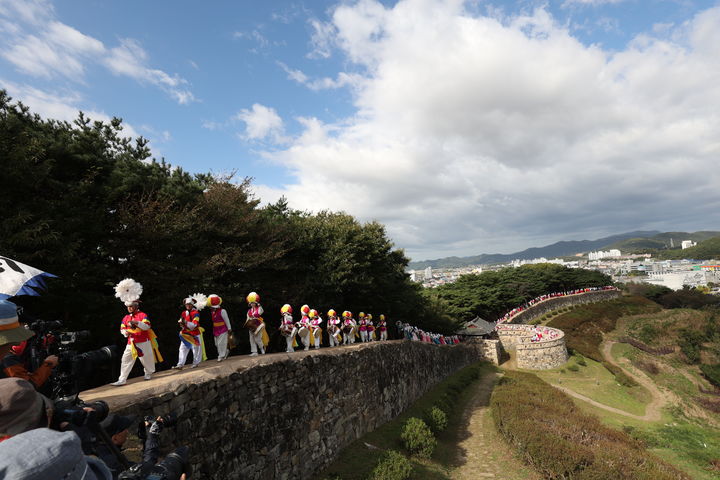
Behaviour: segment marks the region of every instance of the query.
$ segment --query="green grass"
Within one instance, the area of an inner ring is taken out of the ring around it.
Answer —
[[[443,396],[447,394],[456,397],[455,407],[448,416],[448,427],[437,435],[437,446],[431,458],[426,460],[410,457],[413,467],[412,479],[433,480],[449,480],[454,461],[457,456],[457,440],[460,429],[463,428],[463,413],[474,392],[472,388],[465,388],[458,395],[450,387],[474,368],[481,376],[497,370],[494,366],[485,362],[480,362],[459,371],[434,387],[399,416],[360,438],[341,451],[338,457],[329,467],[314,478],[323,479],[364,480],[373,469],[379,456],[379,451],[366,448],[365,443],[384,450],[392,449],[407,454],[400,438],[403,425],[410,417],[423,418],[426,411],[439,402]],[[469,387],[478,380],[467,383]]]
[[[608,406],[614,407],[635,415],[645,415],[645,406],[651,399],[650,393],[644,388],[640,386],[630,388],[619,385],[612,374],[598,362],[586,357],[587,367],[580,366],[577,372],[570,371],[566,366],[576,364],[576,360],[572,359],[562,368],[533,372],[539,377],[549,383],[560,385]]]

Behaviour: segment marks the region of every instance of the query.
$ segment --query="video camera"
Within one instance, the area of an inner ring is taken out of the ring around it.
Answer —
[[[90,339],[91,334],[88,330],[76,331],[61,331],[63,325],[60,320],[47,321],[41,320],[35,320],[27,325],[36,335],[28,341],[29,362],[31,371],[36,370],[49,355],[56,355],[58,359],[58,364],[49,380],[48,395],[55,399],[71,397],[79,392],[79,380],[87,377],[92,366],[104,364],[117,357],[117,347],[113,345],[82,353],[78,353],[78,348]]]
[[[189,448],[184,446],[178,448],[166,456],[161,462],[154,465],[144,462],[133,466],[118,475],[118,480],[176,480],[180,478],[183,473],[187,473],[188,468]]]

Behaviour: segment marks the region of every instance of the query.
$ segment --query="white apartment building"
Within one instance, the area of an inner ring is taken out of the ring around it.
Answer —
[[[620,250],[616,249],[611,249],[607,251],[590,252],[588,255],[588,259],[591,261],[594,260],[598,260],[606,258],[617,258],[621,256]]]
[[[693,247],[697,245],[695,241],[694,243],[692,240],[685,240],[681,242],[681,245],[682,249],[685,249]]]

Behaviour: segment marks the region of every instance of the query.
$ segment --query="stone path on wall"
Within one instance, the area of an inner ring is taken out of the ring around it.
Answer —
[[[494,423],[489,411],[489,400],[498,375],[492,373],[485,376],[476,386],[473,400],[466,410],[465,414],[466,430],[461,433],[462,439],[458,445],[460,456],[458,460],[459,467],[452,471],[452,478],[458,480],[499,479],[506,480],[541,480],[540,476],[514,456],[514,449],[510,447],[495,429]]]
[[[127,384],[119,387],[107,385],[84,391],[80,393],[80,398],[87,402],[102,400],[107,402],[111,410],[117,409],[133,403],[138,403],[149,398],[170,393],[187,384],[204,382],[217,378],[226,377],[235,372],[242,371],[260,365],[293,359],[301,359],[307,356],[324,355],[337,355],[352,349],[357,350],[371,347],[387,342],[369,342],[331,348],[311,349],[307,351],[297,350],[293,353],[280,352],[252,357],[248,355],[242,355],[232,356],[222,362],[218,362],[214,359],[201,362],[197,368],[191,368],[187,365],[182,371],[168,370],[156,372],[151,380],[145,381],[142,376],[130,379]]]

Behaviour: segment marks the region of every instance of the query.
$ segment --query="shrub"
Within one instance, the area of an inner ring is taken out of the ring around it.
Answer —
[[[602,479],[625,480],[651,479],[656,480],[689,480],[688,476],[646,451],[642,441],[622,432],[603,425],[598,418],[584,413],[577,408],[569,397],[533,375],[521,372],[507,372],[497,385],[491,397],[490,408],[497,429],[544,478],[596,480]]]
[[[640,359],[636,359],[632,361],[633,365],[649,374],[653,375],[657,375],[659,372],[659,367],[653,362]]]
[[[703,333],[687,328],[680,331],[680,348],[687,358],[688,362],[692,364],[699,363],[700,359],[700,353],[702,348],[702,344],[705,339]]]
[[[638,383],[630,377],[625,374],[620,368],[614,365],[604,361],[603,360],[602,365],[614,375],[616,380],[620,385],[628,387],[633,387],[638,386]]]
[[[587,366],[587,363],[584,357],[579,357],[576,363],[581,366]]]
[[[674,352],[676,350],[671,346],[659,347],[657,348],[651,347],[637,340],[630,337],[622,337],[617,340],[621,343],[627,343],[640,350],[653,355],[666,355]]]
[[[579,370],[579,366],[574,364],[569,366],[568,365],[567,369],[572,372],[578,372]]]
[[[438,433],[446,429],[448,421],[446,412],[436,406],[434,406],[425,414],[427,422],[431,429],[434,433]]]
[[[411,417],[404,425],[401,433],[401,437],[407,450],[412,454],[422,458],[429,458],[432,454],[437,443],[429,427],[420,418]]]
[[[708,365],[704,364],[700,366],[700,370],[707,380],[715,386],[720,388],[720,364],[714,365]]]
[[[412,466],[409,460],[403,455],[396,451],[390,450],[383,454],[379,462],[373,470],[368,478],[370,480],[405,480],[411,477],[412,471]]]

